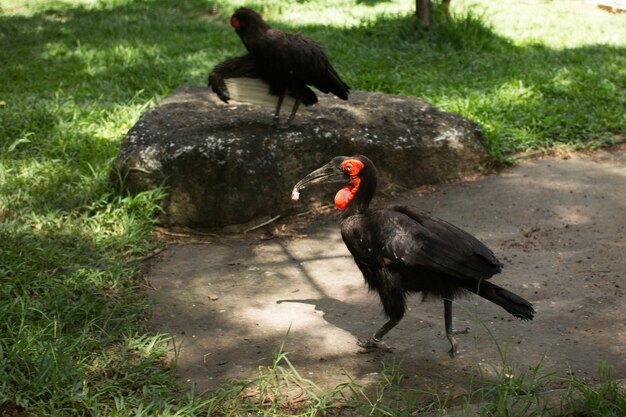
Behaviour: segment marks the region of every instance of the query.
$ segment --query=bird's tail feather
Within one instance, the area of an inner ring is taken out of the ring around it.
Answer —
[[[252,78],[226,78],[225,82],[230,98],[239,102],[252,104],[270,108],[275,110],[278,102],[278,96],[270,94],[269,85],[260,79]],[[295,99],[287,92],[283,100],[281,107],[290,111],[295,103]]]
[[[483,280],[476,285],[464,285],[464,288],[498,305],[517,318],[528,320],[532,320],[534,316],[535,312],[532,304],[523,298],[499,286]]]
[[[336,96],[343,100],[348,100],[349,90],[350,92],[350,86],[343,81],[336,72],[333,68],[329,68],[329,76],[327,80],[327,84],[323,90],[321,91],[333,93]]]

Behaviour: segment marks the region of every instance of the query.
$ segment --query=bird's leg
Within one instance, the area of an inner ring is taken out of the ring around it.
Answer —
[[[385,343],[381,339],[393,328],[398,324],[400,320],[390,319],[369,339],[359,339],[357,343],[360,347],[368,348],[379,347]]]
[[[296,114],[298,109],[301,102],[301,98],[297,98],[295,101],[295,102],[290,115],[287,123],[287,127],[291,126],[293,120]]]
[[[450,343],[451,347],[448,353],[452,357],[456,356],[457,350],[457,343],[454,334],[465,334],[469,332],[469,327],[462,331],[454,331],[452,323],[452,300],[448,299],[444,299],[444,314],[445,328],[446,336]]]
[[[452,301],[448,299],[444,299],[444,314],[445,328],[446,336],[450,343],[451,347],[448,353],[452,357],[454,357],[457,351],[457,343],[453,335],[452,318]]]
[[[272,123],[277,129],[279,126],[279,116],[283,101],[284,100],[285,92],[283,91],[279,96],[274,117],[273,118],[273,123]]]

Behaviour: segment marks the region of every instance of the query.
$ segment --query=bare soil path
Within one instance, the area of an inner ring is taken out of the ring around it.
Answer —
[[[370,294],[340,237],[337,214],[329,211],[308,220],[303,216],[280,221],[245,235],[221,237],[195,237],[171,246],[150,262],[147,277],[154,289],[148,291],[148,297],[158,302],[152,310],[152,330],[174,334],[180,349],[177,369],[184,384],[194,382],[200,389],[213,388],[231,379],[254,376],[257,364],[268,364],[289,330],[285,350],[302,375],[329,389],[351,377],[363,383],[377,381],[385,364],[400,363],[407,382],[438,393],[456,395],[468,391],[473,377],[493,375],[502,365],[498,347],[508,350],[508,362],[524,368],[541,364],[546,371],[568,372],[594,380],[603,359],[613,367],[615,377],[626,378],[626,146],[620,145],[601,151],[525,162],[520,166],[480,179],[407,192],[395,197],[392,202],[413,204],[466,229],[488,244],[504,264],[504,271],[491,280],[534,302],[538,314],[533,322],[520,322],[495,305],[476,297],[455,302],[455,328],[471,327],[470,334],[458,336],[459,354],[453,360],[447,355],[448,343],[443,333],[443,306],[440,300],[422,300],[418,294],[409,298],[409,314],[386,338],[390,351],[361,353],[355,340],[371,335],[384,320],[376,294]]]

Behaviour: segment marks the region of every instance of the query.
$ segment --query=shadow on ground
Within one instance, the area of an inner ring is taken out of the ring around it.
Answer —
[[[571,373],[592,380],[598,376],[598,365],[604,360],[614,367],[616,377],[626,377],[625,263],[626,227],[623,220],[626,209],[626,145],[594,154],[539,160],[477,180],[416,190],[395,197],[394,202],[415,204],[472,232],[487,243],[504,263],[504,271],[493,280],[532,301],[538,311],[535,322],[523,322],[513,319],[500,308],[476,297],[456,302],[455,321],[457,328],[471,327],[471,334],[459,336],[460,354],[453,360],[446,354],[448,347],[443,331],[443,309],[440,300],[422,300],[418,294],[409,298],[409,315],[386,337],[391,351],[360,354],[355,339],[368,336],[384,321],[377,297],[367,292],[361,276],[342,243],[335,214],[325,214],[307,222],[303,217],[287,219],[285,226],[292,236],[266,240],[269,230],[284,230],[280,222],[254,234],[209,239],[201,243],[173,245],[151,263],[148,277],[154,288],[147,295],[159,303],[153,310],[152,329],[176,335],[179,346],[178,371],[184,383],[196,382],[201,389],[212,388],[231,379],[253,376],[256,364],[267,364],[289,331],[285,349],[294,365],[303,374],[327,389],[347,380],[346,373],[363,384],[379,380],[384,364],[400,363],[407,382],[416,382],[433,393],[457,395],[468,391],[477,378],[492,378],[503,366],[500,350],[507,351],[507,362],[525,370],[541,363],[545,372]]]

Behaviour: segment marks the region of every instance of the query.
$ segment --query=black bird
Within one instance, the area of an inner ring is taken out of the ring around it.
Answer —
[[[470,291],[500,306],[515,317],[531,320],[535,312],[531,303],[511,292],[487,281],[491,276],[500,272],[502,265],[487,246],[465,231],[416,207],[398,205],[375,209],[369,207],[377,187],[377,171],[374,165],[366,156],[344,157],[340,156],[332,159],[330,163],[310,173],[297,183],[292,193],[292,200],[298,200],[300,190],[314,184],[330,182],[342,182],[348,184],[335,195],[335,206],[341,210],[346,210],[341,223],[342,237],[364,277],[369,289],[378,293],[388,320],[369,340],[358,340],[361,347],[377,347],[384,335],[399,323],[405,313],[407,293],[418,292],[443,298],[445,331],[451,346],[449,354],[453,357],[458,349],[452,328],[452,300]]]
[[[290,34],[270,27],[256,11],[241,6],[231,17],[231,24],[241,39],[248,52],[245,56],[232,58],[216,66],[209,76],[209,85],[222,101],[227,102],[230,98],[225,79],[254,78],[260,79],[267,85],[265,93],[277,97],[274,123],[278,124],[280,111],[286,96],[292,97],[294,102],[288,122],[291,124],[300,104],[311,105],[318,102],[317,94],[308,86],[313,86],[325,93],[331,93],[342,99],[347,101],[350,88],[339,76],[330,63],[325,50],[321,44],[297,34]],[[246,97],[246,91],[240,95],[242,100],[256,101],[254,97]],[[239,88],[246,90],[248,84]]]

